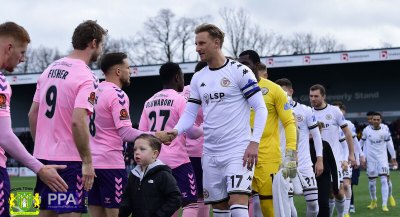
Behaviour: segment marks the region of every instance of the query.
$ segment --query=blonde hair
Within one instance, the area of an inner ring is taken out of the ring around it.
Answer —
[[[195,35],[196,34],[203,32],[208,32],[210,36],[214,39],[219,39],[220,41],[220,47],[221,49],[224,41],[224,38],[225,34],[221,29],[214,25],[212,24],[204,23],[196,27],[195,31]]]

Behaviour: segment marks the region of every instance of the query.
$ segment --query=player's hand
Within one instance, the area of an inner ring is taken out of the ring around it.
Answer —
[[[169,145],[171,141],[173,141],[178,135],[178,131],[177,129],[173,129],[169,131],[167,131],[167,134],[169,137],[170,142],[167,144],[165,145]]]
[[[283,163],[283,167],[286,169],[288,177],[293,178],[295,178],[297,174],[297,172],[296,151],[289,149],[288,150],[287,148],[286,153]]]
[[[363,169],[364,168],[365,170],[366,166],[366,158],[363,156],[361,156],[360,159],[360,163]]]
[[[317,157],[317,160],[315,164],[315,173],[316,177],[318,177],[322,174],[324,170],[323,159],[322,157]]]
[[[258,148],[259,144],[251,140],[244,154],[243,159],[243,166],[246,166],[247,164],[247,168],[250,170],[252,170],[253,166],[257,164],[258,160]]]
[[[68,188],[68,186],[64,180],[60,177],[57,171],[59,169],[64,169],[68,166],[64,165],[44,165],[38,172],[37,174],[42,181],[54,192],[66,192]]]
[[[169,132],[163,131],[157,131],[159,132],[155,132],[155,135],[162,143],[167,145],[171,143],[171,141],[175,138],[168,133]]]
[[[91,164],[93,163],[86,163],[82,162],[82,176],[83,174],[82,180],[84,184],[84,188],[87,192],[88,191],[92,188],[94,180],[94,177],[96,177],[93,165]]]
[[[344,171],[348,171],[349,165],[347,161],[342,161],[341,166],[342,170]]]
[[[355,159],[355,158],[354,154],[349,154],[348,161],[350,162],[350,166],[352,167],[356,167],[357,163]]]
[[[392,159],[391,161],[392,167],[393,170],[397,170],[398,169],[398,165],[396,159]]]

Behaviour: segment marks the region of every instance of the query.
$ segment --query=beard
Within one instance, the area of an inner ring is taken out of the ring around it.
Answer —
[[[91,57],[90,60],[92,62],[96,62],[98,59],[100,55],[100,53],[96,52],[94,52]]]
[[[126,79],[120,79],[120,83],[122,84],[122,88],[126,88],[126,87],[130,86],[130,78]]]

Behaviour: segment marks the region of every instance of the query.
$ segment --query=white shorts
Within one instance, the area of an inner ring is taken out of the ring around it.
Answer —
[[[350,179],[351,181],[352,175],[352,167],[349,166],[347,171],[343,170],[342,173],[343,171],[343,179]]]
[[[206,204],[218,203],[229,200],[229,194],[237,193],[242,194],[246,194],[250,195],[252,190],[251,187],[252,182],[254,173],[254,166],[252,170],[248,170],[247,167],[243,167],[243,154],[239,154],[232,156],[233,155],[221,156],[211,156],[203,155],[202,159],[203,177],[203,184],[204,200]]]
[[[367,161],[367,176],[370,178],[375,178],[379,176],[388,175],[389,175],[389,165],[387,161],[385,162],[375,162]]]
[[[304,168],[298,168],[298,171],[296,177],[292,179],[294,191],[294,194],[297,195],[306,194],[308,190],[309,191],[318,190],[317,183],[314,172],[312,167],[306,167]]]

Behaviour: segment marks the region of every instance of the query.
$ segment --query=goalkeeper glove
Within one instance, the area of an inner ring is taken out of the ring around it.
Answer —
[[[288,149],[287,151],[286,149],[286,154],[283,163],[283,167],[285,168],[287,176],[290,178],[295,178],[297,173],[297,167],[296,156],[296,152],[293,150]]]

